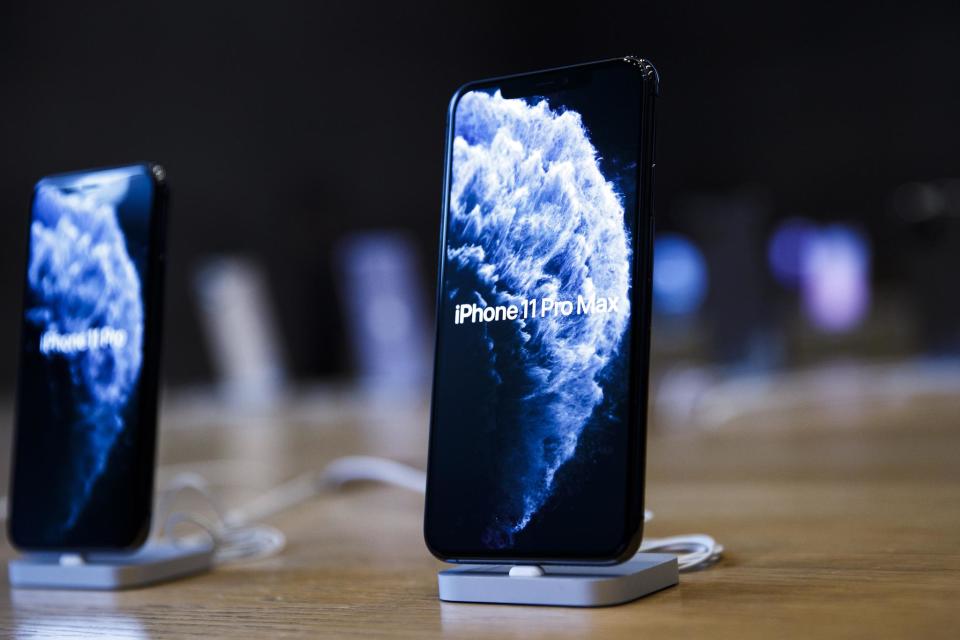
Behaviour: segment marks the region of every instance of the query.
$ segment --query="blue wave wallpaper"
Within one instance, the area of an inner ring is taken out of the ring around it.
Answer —
[[[115,451],[132,445],[126,433],[135,417],[135,400],[143,359],[144,314],[142,276],[147,246],[146,229],[152,198],[151,181],[140,167],[42,180],[36,187],[31,221],[24,315],[23,352],[15,482],[20,496],[28,491],[37,503],[28,518],[18,511],[18,526],[31,528],[32,537],[50,542],[69,539],[76,530],[98,526],[93,522],[84,522],[92,503],[105,498],[96,495],[125,462]]]
[[[624,442],[629,342],[633,220],[625,214],[635,203],[636,124],[610,119],[621,112],[608,113],[576,94],[505,98],[498,89],[462,94],[455,111],[445,250],[444,280],[435,407],[437,456],[431,458],[464,491],[432,486],[431,498],[453,524],[444,536],[457,547],[499,550],[544,549],[544,536],[564,529],[575,534],[585,527],[577,519],[596,510],[580,508],[592,500],[608,513],[609,539],[623,517],[623,461],[618,448]],[[592,481],[602,495],[590,495],[582,480]]]

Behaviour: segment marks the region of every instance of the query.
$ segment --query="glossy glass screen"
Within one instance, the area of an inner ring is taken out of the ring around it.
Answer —
[[[566,77],[546,76],[542,92],[534,78],[476,87],[462,93],[453,108],[444,235],[426,529],[428,543],[444,556],[461,558],[498,556],[591,557],[607,554],[623,542],[627,502],[630,387],[634,265],[637,260],[637,185],[641,114],[641,87],[635,72],[621,65],[595,68]]]
[[[154,435],[142,433],[139,422],[147,310],[144,306],[155,186],[146,165],[50,177],[36,184],[30,223],[21,344],[21,359],[14,466],[11,531],[18,545],[39,548],[70,548],[123,546],[138,534],[149,511],[141,491],[152,473],[152,457],[144,454]]]

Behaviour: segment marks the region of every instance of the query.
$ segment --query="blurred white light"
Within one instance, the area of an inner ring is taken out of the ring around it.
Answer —
[[[818,328],[827,332],[844,332],[852,330],[861,324],[867,313],[870,300],[870,249],[863,234],[850,226],[838,224],[819,230],[804,244],[801,256],[803,305],[808,318]]]
[[[693,242],[680,234],[672,233],[665,233],[657,235],[654,252],[653,295],[654,308],[659,312],[670,315],[687,315],[696,312],[702,304],[707,292],[708,280],[707,266],[702,254]]]

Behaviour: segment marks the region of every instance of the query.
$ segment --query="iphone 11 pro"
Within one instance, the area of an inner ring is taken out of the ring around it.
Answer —
[[[39,180],[34,190],[30,219],[21,331],[9,531],[14,546],[25,551],[73,552],[134,549],[145,541],[150,525],[153,485],[167,186],[164,169],[153,163],[56,175]]]

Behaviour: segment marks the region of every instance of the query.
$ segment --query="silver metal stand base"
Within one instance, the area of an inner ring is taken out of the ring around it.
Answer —
[[[522,565],[467,565],[438,572],[439,596],[442,601],[460,602],[591,607],[622,604],[677,584],[679,579],[676,557],[670,554],[639,554],[623,564],[607,566],[579,565],[544,565],[539,569]]]
[[[208,570],[212,566],[213,546],[207,541],[188,545],[183,544],[151,543],[136,552],[128,554],[110,553],[74,554],[32,554],[10,561],[8,565],[8,574],[10,585],[16,588],[114,590],[136,587],[189,576]]]

